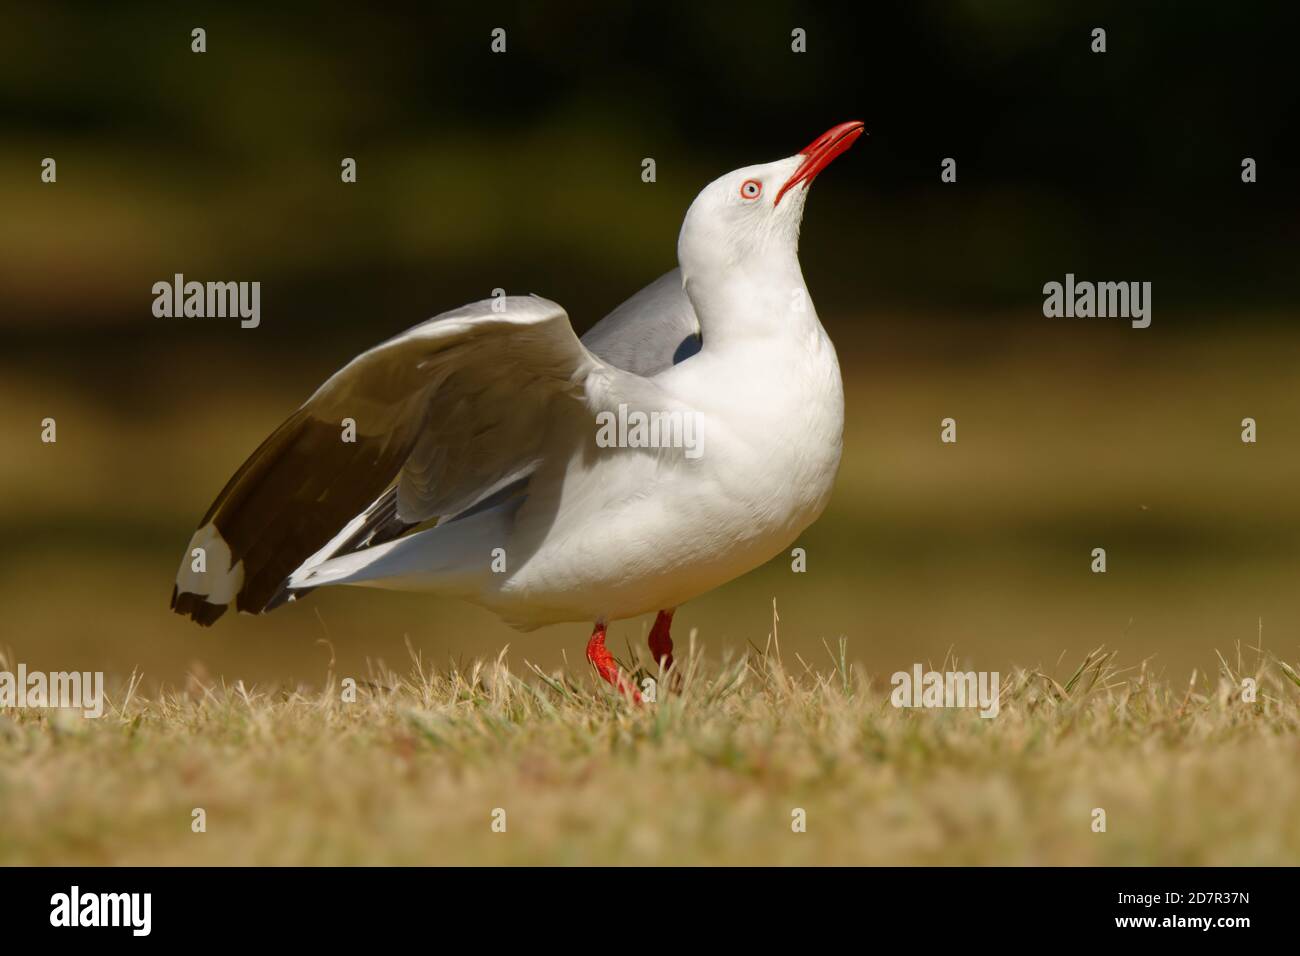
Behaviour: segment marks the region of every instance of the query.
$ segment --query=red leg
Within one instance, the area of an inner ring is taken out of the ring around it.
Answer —
[[[673,665],[673,645],[670,634],[671,625],[675,609],[660,610],[649,635],[648,642],[652,656],[664,672]]]
[[[620,671],[616,661],[605,646],[606,626],[604,622],[597,622],[587,647],[587,655],[590,662],[596,669],[600,677],[637,703],[641,702],[641,696]]]
[[[661,668],[661,675],[672,669],[668,687],[675,691],[681,691],[684,682],[681,672],[672,668],[674,661],[672,653],[673,645],[670,634],[670,630],[675,609],[671,608],[659,611],[649,636],[649,644],[652,655]]]

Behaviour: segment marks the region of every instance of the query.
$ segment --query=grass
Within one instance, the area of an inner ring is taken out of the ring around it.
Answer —
[[[783,659],[776,639],[733,660],[710,661],[691,637],[681,690],[637,708],[597,684],[587,670],[511,668],[507,656],[434,670],[416,654],[405,677],[379,664],[346,703],[343,676],[330,673],[318,688],[259,689],[191,682],[147,700],[133,681],[113,696],[104,718],[89,721],[63,711],[0,712],[0,863],[20,864],[1292,864],[1300,853],[1300,763],[1295,756],[1300,678],[1287,664],[1256,651],[1253,667],[1220,658],[1221,670],[1172,686],[1143,666],[1117,670],[1114,653],[1097,651],[1056,675],[1028,668],[1003,676],[1000,715],[987,720],[965,710],[904,710],[890,705],[888,680],[871,682],[835,647],[825,668]],[[1259,683],[1255,702],[1242,701],[1241,685],[1247,675]],[[794,808],[806,811],[807,832],[791,832]],[[206,832],[192,833],[193,809],[206,812]],[[1105,809],[1106,832],[1093,832],[1094,808]],[[491,829],[497,809],[505,810],[505,833]]]

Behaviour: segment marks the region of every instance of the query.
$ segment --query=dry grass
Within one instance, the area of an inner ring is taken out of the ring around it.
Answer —
[[[713,663],[691,650],[682,691],[638,709],[595,684],[588,674],[511,668],[502,657],[436,672],[416,656],[405,678],[381,666],[344,703],[341,675],[330,674],[319,689],[260,690],[202,683],[147,699],[125,687],[100,721],[59,712],[9,711],[0,714],[0,862],[11,864],[581,864],[593,863],[698,864],[1293,864],[1300,855],[1300,770],[1296,742],[1300,679],[1287,665],[1260,654],[1249,671],[1241,660],[1176,687],[1154,679],[1144,666],[1122,672],[1100,651],[1054,677],[1032,669],[1003,676],[1000,716],[986,721],[968,711],[894,709],[887,681],[869,682],[835,650],[826,671],[783,659],[772,642],[741,659]],[[1241,700],[1241,679],[1249,674],[1260,683],[1256,703]],[[807,811],[807,833],[791,832],[792,808]],[[1092,809],[1107,811],[1107,833],[1092,832]],[[191,833],[191,812],[206,810],[207,832]],[[495,808],[506,810],[506,833],[490,828]]]

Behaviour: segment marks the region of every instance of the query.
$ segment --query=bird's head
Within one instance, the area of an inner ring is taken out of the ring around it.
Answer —
[[[751,166],[727,173],[704,188],[689,207],[679,238],[678,257],[685,279],[708,273],[728,272],[739,266],[760,264],[770,256],[794,256],[797,252],[799,230],[808,189],[814,178],[864,132],[864,123],[854,120],[833,127],[796,155],[767,164]]]

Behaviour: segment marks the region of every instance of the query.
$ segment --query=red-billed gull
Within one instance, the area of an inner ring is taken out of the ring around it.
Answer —
[[[604,679],[635,696],[604,645],[606,622],[658,610],[650,649],[664,667],[672,665],[669,627],[675,607],[754,568],[790,546],[824,510],[840,460],[844,410],[838,358],[807,293],[796,250],[808,185],[863,133],[862,122],[837,125],[793,157],[732,171],[706,186],[687,211],[678,242],[678,267],[635,295],[579,339],[561,305],[536,296],[500,296],[439,315],[358,356],[327,380],[235,473],[204,517],[181,562],[171,607],[209,626],[231,605],[251,613],[268,611],[314,587],[344,583],[427,591],[475,601],[522,630],[563,621],[596,621],[587,655]]]

